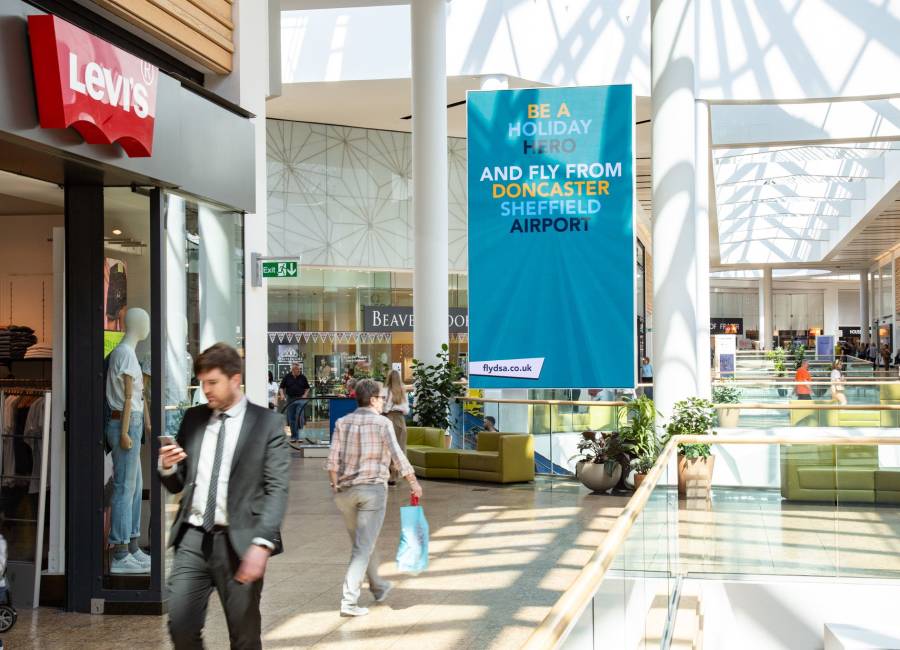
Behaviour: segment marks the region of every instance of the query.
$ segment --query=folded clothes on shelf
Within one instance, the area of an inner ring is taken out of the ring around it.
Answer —
[[[35,345],[38,341],[33,329],[24,326],[10,325],[6,327],[0,327],[0,358],[20,359],[24,357],[29,347]]]

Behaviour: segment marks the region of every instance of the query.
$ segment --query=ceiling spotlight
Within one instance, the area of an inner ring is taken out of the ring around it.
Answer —
[[[114,228],[112,231],[112,234],[118,236],[122,235],[122,230],[118,228]]]

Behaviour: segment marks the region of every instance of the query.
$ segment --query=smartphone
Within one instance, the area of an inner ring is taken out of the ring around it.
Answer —
[[[159,438],[160,446],[175,445],[176,443],[175,438],[170,435],[161,435],[157,437]]]

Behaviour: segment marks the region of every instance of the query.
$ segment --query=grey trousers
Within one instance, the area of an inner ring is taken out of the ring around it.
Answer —
[[[408,434],[404,415],[396,411],[392,411],[385,415],[393,423],[396,438],[401,449],[405,455],[407,451],[407,446]],[[398,471],[392,462],[391,467],[390,476],[392,481],[398,481]]]
[[[205,623],[209,597],[214,589],[218,592],[226,617],[232,649],[251,650],[261,649],[261,619],[259,607],[263,580],[248,584],[241,584],[233,580],[240,561],[224,531],[207,534],[196,528],[186,528],[176,550],[168,584],[169,594],[169,628],[174,647],[178,650],[203,649],[202,631]]]
[[[357,605],[360,594],[363,577],[368,577],[370,590],[377,598],[389,585],[378,573],[379,558],[376,543],[382,527],[386,510],[387,490],[385,484],[372,484],[370,485],[359,485],[343,489],[335,495],[335,502],[344,517],[346,526],[352,543],[352,550],[350,562],[343,585],[342,607]]]

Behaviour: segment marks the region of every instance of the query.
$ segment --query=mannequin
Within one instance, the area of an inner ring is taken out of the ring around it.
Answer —
[[[143,373],[135,352],[137,343],[148,338],[150,331],[150,317],[144,309],[132,308],[125,313],[125,336],[110,355],[106,383],[106,397],[111,416],[106,429],[107,443],[112,450],[113,468],[113,489],[110,537],[109,542],[114,548],[111,569],[112,574],[142,574],[150,571],[150,557],[140,549],[138,544],[141,528],[142,471],[140,461],[141,442],[144,435],[149,433],[150,423],[148,407],[143,398]]]

